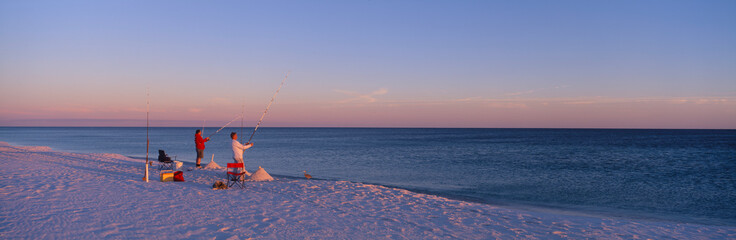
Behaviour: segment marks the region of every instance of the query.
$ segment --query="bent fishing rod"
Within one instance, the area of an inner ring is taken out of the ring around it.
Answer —
[[[241,141],[240,139],[241,142],[244,136],[243,135],[244,120],[245,114],[244,110],[245,112],[245,104],[243,104],[242,108],[241,119],[240,134],[241,138],[240,136]]]
[[[290,72],[287,72],[286,76],[284,78],[281,83],[272,97],[272,98],[264,111],[261,117],[257,123],[248,141],[249,142],[251,142],[252,139],[259,126],[267,113],[274,100],[276,96],[279,92],[285,81],[287,79]]]

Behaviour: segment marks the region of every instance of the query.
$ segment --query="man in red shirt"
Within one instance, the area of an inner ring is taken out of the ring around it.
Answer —
[[[202,136],[201,131],[202,130],[198,129],[195,132],[195,142],[197,155],[196,166],[197,168],[201,168],[201,160],[204,156],[203,152],[206,146],[203,144],[211,139],[208,137],[203,139]]]

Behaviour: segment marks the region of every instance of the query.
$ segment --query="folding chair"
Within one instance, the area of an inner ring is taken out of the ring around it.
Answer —
[[[242,188],[241,189],[245,187],[244,182],[245,184],[245,178],[244,176],[246,172],[245,173],[244,164],[242,163],[227,163],[226,173],[227,179],[227,186],[230,187],[236,184],[240,186]],[[236,169],[235,171],[238,169],[242,170],[240,171],[242,172],[231,172],[230,169]]]
[[[159,170],[166,169],[174,170],[174,163],[169,156],[168,157],[164,151],[165,150],[158,150],[159,152],[158,160],[159,162]]]

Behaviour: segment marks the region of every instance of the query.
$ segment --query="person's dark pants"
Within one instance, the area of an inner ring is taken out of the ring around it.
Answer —
[[[197,155],[196,166],[199,167],[201,163],[201,159],[202,159],[204,155],[203,153],[204,149],[196,149]]]

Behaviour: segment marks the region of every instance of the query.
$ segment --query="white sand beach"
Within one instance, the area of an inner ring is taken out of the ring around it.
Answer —
[[[398,189],[352,182],[279,178],[266,182],[246,182],[246,189],[212,190],[212,184],[218,180],[224,181],[224,170],[208,169],[183,172],[186,182],[158,182],[158,170],[151,168],[151,182],[142,182],[144,160],[130,158],[117,154],[84,154],[55,151],[48,147],[20,147],[0,142],[0,239],[183,239],[447,239],[574,239],[591,238],[614,239],[736,239],[736,227],[578,216],[525,211],[455,200]]]

